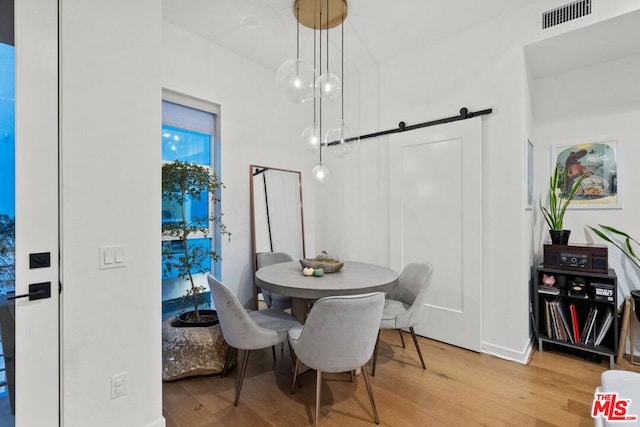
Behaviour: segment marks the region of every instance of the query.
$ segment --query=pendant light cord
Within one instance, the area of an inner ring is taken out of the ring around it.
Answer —
[[[296,35],[296,59],[299,60],[299,31],[300,27],[299,8],[299,3],[296,3],[296,18],[297,22]]]
[[[330,16],[329,9],[329,0],[327,0],[326,5],[327,12],[326,17],[327,24],[326,27],[326,40],[327,38],[326,47],[326,53],[327,57],[326,64],[327,78],[329,74],[329,20]]]
[[[344,125],[344,89],[345,85],[344,72],[344,17],[345,19],[344,12],[344,4],[343,2],[342,11],[341,36],[341,76],[342,80],[341,103],[341,115],[342,125]]]
[[[322,139],[322,95],[319,98],[319,131],[318,135],[319,139],[319,164],[322,165],[322,144],[323,146]],[[320,7],[320,24],[319,29],[320,33],[319,54],[319,68],[322,69],[322,12]],[[322,82],[321,80],[320,93],[322,92]]]
[[[316,57],[317,51],[316,53],[317,43],[316,34],[317,24],[315,12],[317,8],[317,0],[314,0],[314,17],[313,46],[314,44],[313,51],[313,67],[314,77],[313,81],[315,86],[315,84],[317,77],[317,68]],[[313,112],[313,119],[314,129],[317,133],[316,122],[317,115],[316,108],[316,98],[314,95]]]

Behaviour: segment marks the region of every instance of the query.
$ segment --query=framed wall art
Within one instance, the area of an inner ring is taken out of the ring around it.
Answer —
[[[524,162],[525,174],[525,192],[526,196],[525,209],[532,209],[534,202],[534,145],[528,137],[525,137],[525,158]]]
[[[553,146],[551,155],[552,159],[551,168],[558,167],[564,182],[560,183],[563,188],[571,188],[573,182],[581,176],[586,175],[578,191],[568,208],[579,208],[594,209],[603,208],[613,209],[622,207],[620,191],[621,187],[620,174],[621,165],[619,159],[617,140],[603,140],[603,141]]]

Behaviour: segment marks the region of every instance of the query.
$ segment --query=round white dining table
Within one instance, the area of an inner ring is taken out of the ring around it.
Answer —
[[[292,297],[292,313],[299,321],[304,322],[305,308],[308,303],[327,296],[346,295],[352,295],[380,291],[388,291],[397,283],[398,273],[393,270],[379,265],[357,262],[345,261],[342,269],[334,273],[326,273],[320,277],[302,275],[302,267],[299,261],[288,262],[274,264],[258,269],[255,275],[257,285],[269,291]]]

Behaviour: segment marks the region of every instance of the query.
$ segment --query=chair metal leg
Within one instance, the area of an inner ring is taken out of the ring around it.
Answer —
[[[316,391],[316,400],[315,421],[315,426],[318,426],[319,418],[320,407],[321,395],[322,372],[318,370],[317,372]]]
[[[299,367],[297,366],[298,362],[297,356],[295,354],[289,342],[287,342],[291,358],[292,363],[297,370],[299,370]],[[301,384],[299,376],[294,373],[294,379],[297,383],[299,389],[301,386]]]
[[[405,342],[403,337],[403,333],[402,329],[398,329],[398,330],[402,344],[403,350],[405,347]]]
[[[379,329],[374,350],[373,356],[372,371],[372,376],[375,376],[375,372],[376,368],[377,357],[379,342],[380,331]]]
[[[629,360],[631,364],[636,365],[640,365],[640,363],[635,360],[636,359],[635,350],[635,327],[636,319],[632,318],[635,316],[631,316],[631,317],[630,321],[631,325],[629,332],[630,336],[630,356]],[[635,306],[632,301],[633,310],[635,314]]]
[[[300,385],[298,377],[298,373],[300,361],[298,358],[295,363],[294,371],[293,376],[293,380],[291,389],[290,393],[294,395],[295,391],[296,382],[298,382],[298,386],[300,386]]]
[[[230,346],[229,345],[226,353],[225,360],[223,368],[221,375],[221,378],[225,378],[224,377],[231,361],[232,355],[234,351],[234,349]]]
[[[371,386],[369,377],[367,373],[366,366],[367,365],[363,365],[362,368],[362,372],[365,382],[371,405],[374,416],[375,423],[379,425],[379,420],[375,404]]]
[[[415,346],[421,362],[423,369],[426,369],[426,365],[425,365],[421,351],[413,327],[409,327]]]
[[[296,357],[291,346],[289,342],[287,342],[291,359],[293,365],[295,365],[296,361]]]
[[[234,402],[234,406],[237,406],[239,402],[239,398],[244,378],[249,358],[250,350],[245,350],[243,357],[242,365],[236,385],[236,394]]]

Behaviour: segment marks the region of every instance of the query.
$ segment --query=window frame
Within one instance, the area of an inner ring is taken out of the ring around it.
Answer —
[[[218,104],[199,98],[177,92],[163,87],[162,92],[162,100],[197,110],[212,114],[214,118],[214,132],[211,136],[210,159],[210,167],[220,179],[221,175],[221,108]],[[212,249],[222,257],[222,238],[220,226],[216,224],[212,224],[210,235],[196,235],[188,237],[191,239],[206,238],[210,238],[212,243]],[[221,189],[217,188],[213,196],[220,202],[214,204],[209,196],[209,212],[218,217],[221,215],[222,207]],[[221,281],[222,276],[222,260],[217,261],[211,260],[211,274]],[[198,132],[202,130],[190,128],[181,123],[165,121],[164,116],[161,121],[163,126],[167,125]],[[162,236],[162,240],[174,240],[170,237]],[[171,162],[163,159],[162,164]]]

